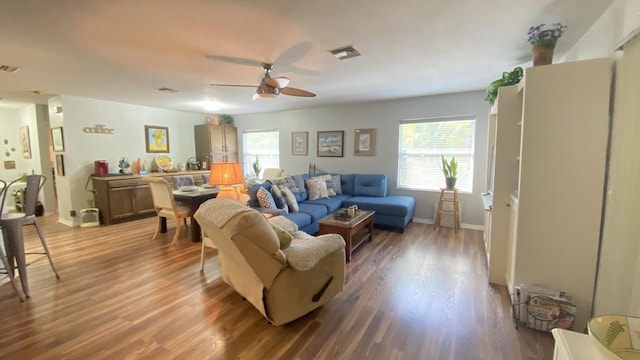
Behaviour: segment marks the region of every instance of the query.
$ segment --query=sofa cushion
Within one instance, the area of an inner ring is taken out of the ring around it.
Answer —
[[[345,199],[352,198],[348,195],[338,195],[324,199],[312,200],[308,200],[303,203],[315,205],[321,205],[326,207],[328,214],[333,212],[341,208],[342,204]]]
[[[299,211],[311,215],[311,221],[314,223],[318,222],[319,220],[328,215],[327,209],[324,205],[320,205],[310,204],[305,202],[303,203],[299,203]]]
[[[387,179],[386,175],[382,174],[356,174],[354,181],[354,196],[386,197],[387,192]]]
[[[257,195],[257,191],[261,188],[265,188],[266,190],[270,190],[271,184],[267,182],[263,183],[257,183],[251,184],[251,186],[247,189],[247,193],[250,197],[249,202],[249,206],[255,208],[260,207],[260,204]]]
[[[370,197],[365,196],[356,196],[345,200],[343,204],[345,207],[353,205],[358,205],[359,208],[367,210],[372,210],[376,211],[376,215],[381,214],[403,216],[411,214],[412,216],[415,205],[415,200],[413,197],[405,196]]]
[[[355,175],[353,174],[341,174],[340,176],[341,188],[343,194],[354,195],[354,185]]]
[[[287,214],[282,214],[282,217],[286,217],[285,218],[290,220],[301,230],[307,227],[312,224],[312,219],[310,215],[306,213],[296,212],[291,212]]]
[[[256,193],[259,203],[261,207],[266,208],[277,209],[277,207],[274,199],[270,192],[263,187],[261,187]]]
[[[282,193],[288,208],[290,212],[298,212],[299,210],[298,204],[295,196],[292,192],[287,186],[283,185],[279,187]]]
[[[298,191],[297,192],[292,190],[292,191],[296,197],[297,202],[298,201],[303,201],[308,199],[308,194],[305,185],[305,180],[308,179],[308,174],[306,177],[302,175],[296,175],[291,177],[292,180],[296,185]]]

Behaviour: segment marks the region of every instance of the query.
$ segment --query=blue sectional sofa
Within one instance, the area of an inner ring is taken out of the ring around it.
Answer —
[[[249,205],[261,211],[284,216],[296,223],[299,229],[310,234],[318,233],[319,227],[317,221],[341,208],[356,205],[361,209],[375,210],[374,225],[394,228],[402,232],[407,225],[412,221],[415,207],[415,198],[407,196],[387,196],[387,176],[383,174],[304,174],[269,180],[263,183],[252,184],[249,188],[248,193],[250,197]],[[283,185],[292,189],[299,208],[297,212],[272,207],[268,208],[261,206],[258,197],[258,190],[262,187],[266,191],[273,193],[272,188],[276,184],[280,189]],[[306,181],[315,177],[332,175],[334,186],[338,176],[340,184],[335,195],[324,198],[309,200],[309,191]]]

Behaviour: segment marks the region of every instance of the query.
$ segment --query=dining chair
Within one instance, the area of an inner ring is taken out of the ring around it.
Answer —
[[[191,175],[177,175],[172,177],[173,182],[174,186],[174,190],[178,190],[184,186],[195,186],[195,182],[193,176]]]
[[[25,299],[23,295],[18,288],[15,277],[10,273],[10,267],[8,259],[3,249],[3,248],[7,247],[5,239],[4,246],[0,246],[0,259],[2,263],[4,271],[3,270],[2,274],[7,274],[10,280],[11,284],[18,295],[21,301],[24,301]],[[2,198],[5,192],[8,192],[8,187],[5,181],[0,179],[0,184],[2,184],[2,188],[0,190],[0,199]],[[0,205],[0,214],[4,207]]]
[[[263,170],[261,179],[264,180],[272,179],[281,177],[285,170],[284,169],[276,168],[267,168]]]
[[[26,255],[42,255],[46,256],[55,275],[59,279],[60,277],[54,264],[45,239],[38,223],[35,213],[38,196],[47,179],[42,175],[26,175],[26,187],[24,197],[23,212],[1,214],[0,222],[6,247],[6,252],[9,268],[8,270],[10,278],[15,275],[15,268],[17,264],[21,283],[25,298],[30,296],[26,267],[31,264],[26,262]],[[35,227],[43,248],[43,252],[26,252],[24,244],[23,229],[23,225],[34,225]],[[16,183],[24,180],[20,179],[16,179],[7,185],[6,190],[3,194],[0,209],[5,204],[9,188]]]
[[[155,241],[162,228],[162,218],[171,218],[176,219],[176,230],[171,244],[174,244],[179,237],[182,224],[183,221],[186,229],[187,227],[187,219],[190,215],[190,211],[189,208],[183,206],[177,205],[173,195],[173,191],[168,181],[159,177],[146,176],[142,179],[148,183],[149,183],[154,206],[155,209],[158,216],[158,225],[153,238]]]

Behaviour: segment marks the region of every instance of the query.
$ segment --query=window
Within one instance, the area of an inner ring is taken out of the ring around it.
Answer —
[[[476,118],[472,116],[429,119],[409,120],[401,120],[399,135],[398,187],[406,189],[439,191],[446,184],[441,168],[441,156],[443,155],[447,160],[454,155],[458,163],[456,187],[462,192],[472,193]]]
[[[243,153],[244,174],[248,177],[254,176],[253,164],[258,157],[261,169],[270,168],[279,168],[279,134],[278,130],[270,130],[248,130],[243,132]]]

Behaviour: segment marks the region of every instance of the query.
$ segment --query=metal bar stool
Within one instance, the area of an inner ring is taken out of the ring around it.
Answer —
[[[46,177],[39,175],[30,175],[26,177],[26,187],[22,213],[12,213],[2,214],[0,221],[0,226],[2,229],[9,266],[8,270],[10,278],[15,275],[15,267],[17,265],[23,292],[26,297],[30,297],[26,268],[28,264],[26,262],[26,255],[36,254],[45,255],[48,259],[53,271],[58,279],[60,278],[50,255],[48,247],[34,214],[38,195],[43,186],[46,181]],[[26,253],[24,245],[23,230],[23,225],[34,225],[43,247],[44,252],[32,253]],[[2,202],[0,208],[6,202],[7,191],[2,196]],[[17,179],[10,183],[7,188],[21,180]]]
[[[10,280],[11,284],[18,295],[21,301],[25,300],[24,296],[18,288],[15,278],[12,273],[9,269],[10,269],[9,261],[4,251],[2,246],[0,246],[0,259],[4,268],[3,274],[7,274]],[[9,191],[6,181],[0,179],[0,183],[2,184],[2,188],[0,190],[0,198],[3,198],[5,194]],[[0,203],[0,215],[3,208],[3,203]],[[6,249],[6,241],[4,246]]]

